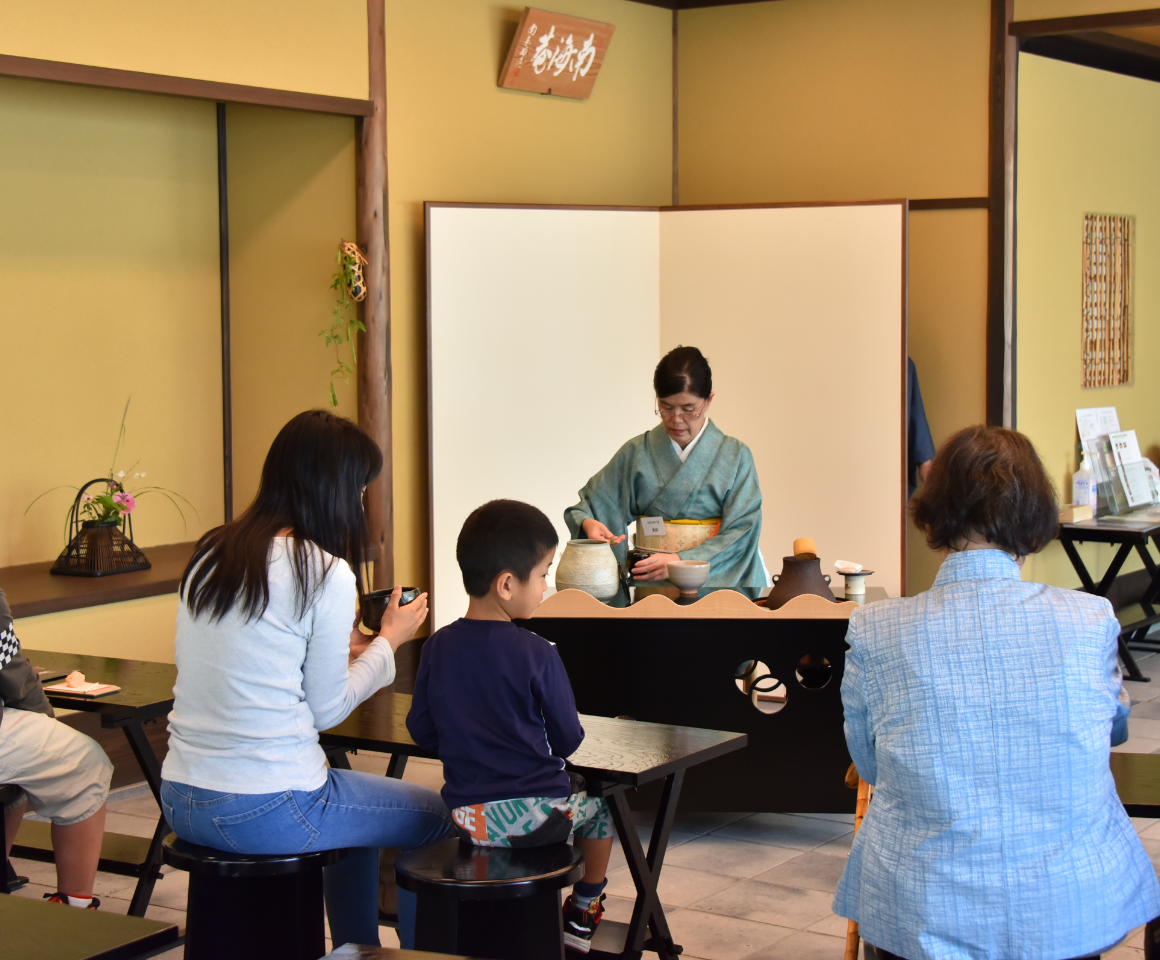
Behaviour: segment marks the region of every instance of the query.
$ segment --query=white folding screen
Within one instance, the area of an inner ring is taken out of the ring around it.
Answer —
[[[626,440],[655,426],[650,376],[660,355],[680,342],[700,347],[711,361],[717,395],[711,417],[726,432],[744,441],[754,453],[764,496],[762,548],[773,573],[797,536],[814,536],[824,560],[853,559],[877,571],[870,581],[897,597],[903,588],[905,321],[905,214],[901,203],[740,209],[657,210],[428,205],[428,309],[433,596],[436,628],[460,616],[467,604],[455,558],[455,538],[469,510],[495,496],[526,500],[546,511],[566,540],[562,514],[580,488]]]
[[[651,380],[659,343],[659,213],[654,210],[551,209],[429,205],[428,210],[429,368],[433,599],[435,628],[452,621],[464,613],[467,602],[455,556],[456,539],[463,521],[474,508],[493,498],[520,499],[538,506],[555,522],[562,544],[568,539],[562,511],[577,501],[576,493],[629,438],[654,426]]]
[[[876,572],[868,581],[899,597],[903,584],[905,326],[904,313],[905,220],[901,203],[884,204],[665,211],[661,216],[661,354],[680,343],[698,345],[710,360],[716,394],[712,419],[725,433],[743,440],[753,452],[763,495],[762,551],[773,574],[797,537],[813,537],[829,574],[835,559],[853,560]]]

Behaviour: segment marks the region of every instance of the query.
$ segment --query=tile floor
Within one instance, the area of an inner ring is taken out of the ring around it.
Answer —
[[[696,960],[842,960],[847,921],[833,914],[829,906],[852,841],[853,815],[708,813],[678,816],[659,888],[675,940],[684,946],[684,959]],[[1155,683],[1126,683],[1133,701],[1129,741],[1117,751],[1160,753],[1160,654],[1138,657],[1143,673],[1158,676]],[[109,830],[150,837],[158,814],[153,798],[141,787],[120,791],[110,805]],[[147,915],[185,925],[186,874],[164,867]],[[633,886],[618,847],[609,866],[608,917],[627,921],[632,909]],[[100,873],[96,889],[104,910],[126,913],[135,880]],[[15,895],[37,898],[55,888],[52,865],[16,860],[17,869],[32,881]],[[434,761],[410,760],[405,779],[437,789],[442,783],[442,766]],[[1135,826],[1154,863],[1160,871],[1160,820],[1135,820]],[[1135,930],[1105,960],[1143,960],[1142,928]],[[364,753],[352,757],[352,767],[383,774],[387,757]],[[398,946],[394,930],[381,928],[383,946]],[[167,960],[181,960],[184,950],[180,946],[160,955]],[[647,844],[647,828],[641,820],[642,840]]]

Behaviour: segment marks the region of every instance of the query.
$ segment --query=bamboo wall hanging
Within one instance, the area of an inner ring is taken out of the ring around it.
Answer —
[[[1097,387],[1127,384],[1132,381],[1132,338],[1134,217],[1085,213],[1083,239],[1082,331],[1082,387]]]

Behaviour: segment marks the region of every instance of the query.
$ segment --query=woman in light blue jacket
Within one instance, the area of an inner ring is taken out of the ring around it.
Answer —
[[[1015,431],[977,426],[956,433],[940,450],[914,507],[915,522],[945,559],[932,588],[921,595],[861,607],[851,618],[842,690],[847,745],[860,775],[876,789],[835,895],[834,912],[857,921],[869,955],[910,960],[1055,960],[1096,956],[1160,912],[1160,888],[1155,871],[1120,803],[1109,768],[1110,733],[1118,711],[1117,621],[1107,599],[1020,580],[1021,562],[1055,537],[1057,510],[1053,488],[1031,443]]]

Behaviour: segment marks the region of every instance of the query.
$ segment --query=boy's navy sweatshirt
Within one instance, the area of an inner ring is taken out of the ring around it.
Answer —
[[[440,793],[449,808],[491,801],[531,797],[565,798],[572,792],[562,758],[573,754],[584,738],[568,676],[554,644],[509,622],[461,619],[436,631],[424,644],[407,725],[416,744],[437,752],[444,766],[445,785]]]

